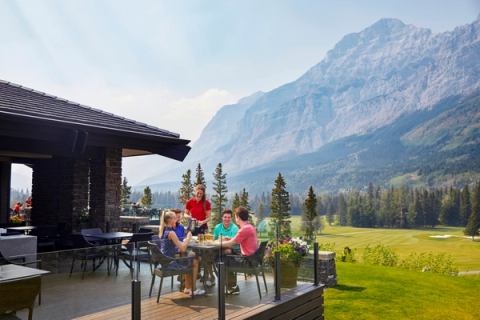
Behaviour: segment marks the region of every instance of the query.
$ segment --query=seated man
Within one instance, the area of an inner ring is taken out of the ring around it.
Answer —
[[[222,213],[222,223],[217,224],[214,229],[214,240],[217,240],[221,235],[224,242],[234,238],[237,234],[239,229],[232,221],[232,211],[229,209],[225,209]],[[225,254],[231,254],[232,250],[229,248],[225,250]]]
[[[234,238],[230,240],[223,242],[222,245],[231,248],[236,244],[240,245],[240,250],[242,255],[247,256],[251,256],[256,252],[257,248],[257,239],[256,230],[254,226],[249,223],[249,213],[247,209],[243,207],[239,207],[235,209],[235,218],[237,225],[241,227],[238,232]],[[227,274],[229,287],[227,290],[227,294],[239,294],[239,289],[236,283],[236,276],[232,272]]]

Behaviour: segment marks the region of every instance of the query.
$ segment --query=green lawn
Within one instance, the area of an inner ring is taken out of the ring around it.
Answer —
[[[360,228],[333,226],[326,225],[322,231],[317,237],[318,243],[334,243],[337,251],[341,251],[346,246],[357,249],[357,258],[361,258],[362,250],[368,245],[382,244],[391,248],[402,258],[407,256],[413,252],[420,253],[424,252],[441,253],[445,253],[452,256],[459,271],[480,270],[480,240],[475,242],[468,238],[463,238],[463,228],[447,227],[439,227],[428,229],[393,229],[371,228]],[[301,220],[299,216],[292,216],[292,231],[297,235],[301,234],[300,229],[300,224]],[[431,238],[432,235],[453,235],[454,237],[442,239],[435,238]]]
[[[480,276],[462,277],[456,277],[409,271],[397,268],[382,267],[355,263],[337,263],[338,287],[327,289],[325,293],[325,319],[331,320],[340,319],[470,319],[480,319],[480,311],[478,307],[480,299]]]

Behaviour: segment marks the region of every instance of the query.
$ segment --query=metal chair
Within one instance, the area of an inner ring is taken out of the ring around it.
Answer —
[[[109,257],[109,254],[107,250],[103,248],[98,248],[95,244],[90,242],[85,239],[83,235],[79,234],[72,234],[71,238],[74,248],[75,248],[73,254],[69,277],[71,277],[73,270],[75,262],[77,259],[81,260],[82,275],[82,279],[84,279],[84,274],[86,270],[87,265],[87,261],[92,260],[92,271],[94,271],[103,263],[105,259]],[[108,274],[110,274],[110,269],[108,265]],[[100,262],[96,265],[97,260]]]
[[[256,279],[257,287],[260,299],[262,298],[258,275],[262,275],[266,292],[268,293],[268,290],[266,282],[264,267],[264,257],[267,244],[267,241],[262,241],[259,247],[255,253],[251,256],[233,255],[226,255],[225,260],[226,268],[227,272],[242,273],[247,274],[254,274]]]
[[[158,240],[155,242],[148,242],[148,246],[150,253],[150,261],[153,266],[151,285],[150,287],[149,296],[151,296],[155,280],[156,277],[160,277],[160,284],[157,297],[157,304],[159,301],[164,277],[170,277],[179,276],[190,273],[191,273],[193,277],[193,261],[194,257],[174,257],[176,258],[169,257],[163,254],[157,244],[161,244],[162,240]],[[192,298],[193,296],[193,290],[192,292]]]
[[[130,270],[132,276],[133,278],[133,263],[135,258],[139,261],[150,261],[150,256],[147,245],[147,242],[152,239],[153,233],[149,232],[150,233],[137,233],[133,234],[127,244],[123,246],[117,256],[116,267],[116,273],[118,276],[118,270],[119,266],[118,259],[121,259],[124,263]],[[140,263],[138,266],[140,267]]]

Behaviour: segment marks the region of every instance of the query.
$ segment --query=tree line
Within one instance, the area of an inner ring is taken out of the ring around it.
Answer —
[[[306,195],[291,194],[287,191],[285,178],[279,173],[275,180],[272,192],[251,197],[245,187],[238,192],[228,193],[227,176],[220,162],[213,173],[213,179],[210,197],[212,204],[212,224],[220,223],[221,213],[225,208],[245,207],[255,214],[257,223],[270,216],[270,229],[276,231],[281,236],[291,235],[290,214],[302,214],[302,229],[307,239],[312,239],[321,228],[319,216],[324,215],[328,224],[337,224],[342,226],[404,228],[433,227],[439,224],[464,227],[465,233],[472,237],[478,234],[480,226],[480,182],[470,186],[466,185],[462,188],[424,188],[396,187],[382,188],[371,183],[363,190],[353,190],[336,194],[316,194],[311,185],[306,191]],[[140,199],[141,203],[148,206],[173,207],[182,208],[193,195],[193,189],[196,184],[206,185],[205,175],[199,162],[196,168],[194,178],[190,169],[183,174],[180,187],[177,193],[169,192],[152,192],[147,186],[142,194],[130,191],[125,178],[122,186],[122,203],[126,194],[133,199]]]

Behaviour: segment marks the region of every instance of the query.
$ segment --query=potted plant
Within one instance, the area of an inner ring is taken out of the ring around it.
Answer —
[[[308,254],[309,248],[307,243],[301,239],[286,237],[287,238],[277,241],[272,241],[269,245],[269,249],[266,255],[268,261],[274,268],[274,261],[275,253],[279,251],[280,259],[280,286],[284,288],[290,288],[295,287],[298,276],[298,270],[303,259]]]
[[[22,225],[24,222],[24,220],[22,216],[18,214],[16,215],[11,215],[9,219],[11,224],[15,225],[16,226]]]

